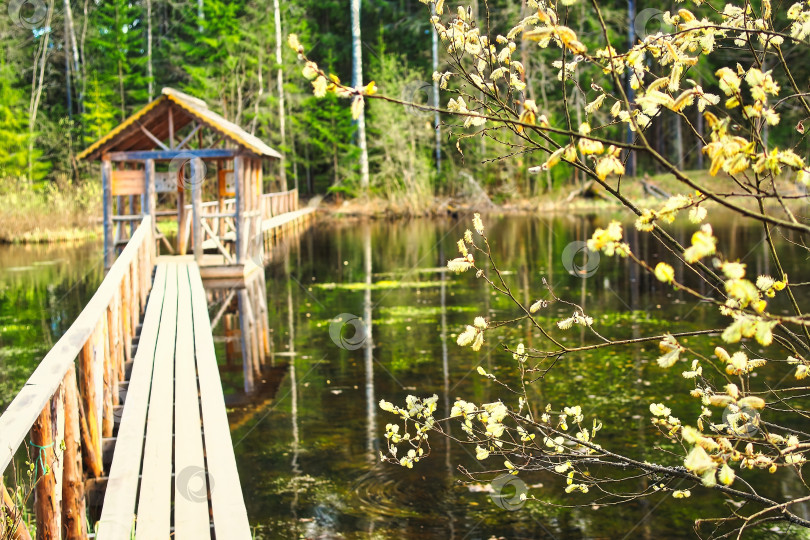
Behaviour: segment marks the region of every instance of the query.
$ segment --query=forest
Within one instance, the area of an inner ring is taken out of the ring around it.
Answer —
[[[296,0],[247,2],[211,0],[183,2],[156,0],[65,1],[17,0],[8,3],[8,17],[1,17],[0,88],[0,176],[46,189],[48,185],[96,183],[96,165],[76,161],[76,154],[159,94],[162,87],[172,87],[202,99],[228,119],[250,131],[286,155],[285,177],[305,195],[365,196],[360,167],[360,157],[349,102],[330,93],[322,100],[314,96],[294,52],[282,42],[294,32],[322,67],[348,81],[352,75],[351,16],[348,2]],[[483,191],[497,203],[517,198],[532,198],[581,180],[573,169],[565,167],[540,175],[527,172],[545,160],[533,150],[513,148],[514,134],[486,130],[475,139],[450,135],[454,120],[414,106],[374,100],[366,109],[370,193],[410,213],[422,212],[435,195],[474,196]],[[417,0],[366,0],[360,6],[363,80],[375,82],[381,93],[401,101],[436,107],[432,75],[452,66],[453,59],[441,45],[434,56],[429,7]],[[535,101],[552,124],[564,121],[566,104],[580,116],[572,121],[580,125],[585,104],[579,88],[590,86],[598,69],[574,58],[564,84],[555,50],[531,48],[525,39],[516,53],[524,69],[525,97]],[[657,151],[684,169],[704,168],[700,142],[685,122],[704,132],[703,117],[695,109],[683,117],[665,112],[657,117],[646,134]],[[604,20],[617,46],[668,28],[659,4],[600,3]],[[586,2],[566,7],[568,23],[587,47],[602,40],[598,20]],[[505,34],[510,24],[532,11],[525,1],[489,1],[486,23]],[[716,90],[713,74],[720,64],[734,64],[734,49],[699,60],[688,76],[709,91]],[[766,134],[776,142],[795,142],[799,111],[782,111],[783,121]],[[798,48],[784,48],[798,80],[807,79],[807,63],[797,62]],[[638,174],[661,172],[658,164],[639,155]],[[484,13],[485,4],[473,1],[469,10]],[[622,125],[609,128],[620,136]]]

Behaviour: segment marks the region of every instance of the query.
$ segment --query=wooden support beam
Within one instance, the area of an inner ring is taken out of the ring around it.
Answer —
[[[109,160],[118,162],[123,161],[144,161],[147,159],[153,159],[157,161],[169,161],[181,156],[187,158],[191,156],[198,157],[204,159],[231,158],[237,155],[253,155],[237,149],[186,149],[180,150],[176,149],[148,151],[127,151],[111,152],[106,155]]]
[[[202,125],[196,122],[195,126],[191,132],[177,145],[176,149],[178,150],[183,149],[197,132],[201,129]]]
[[[172,106],[170,105],[168,109],[168,116],[169,138],[169,145],[171,149],[175,149],[174,138],[174,123]]]
[[[140,130],[151,140],[163,150],[169,150],[171,149],[167,146],[159,139],[142,125],[143,124],[138,123]]]

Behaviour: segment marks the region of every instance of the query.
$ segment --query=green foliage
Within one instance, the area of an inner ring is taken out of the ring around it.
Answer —
[[[292,118],[294,133],[302,133],[297,143],[298,153],[293,157],[304,170],[307,180],[308,192],[320,192],[328,191],[353,194],[357,179],[356,164],[359,150],[352,144],[352,137],[356,128],[352,122],[347,103],[333,96],[328,99],[318,99],[310,96],[303,99],[300,104],[300,113]]]
[[[8,64],[4,57],[0,55],[0,150],[0,178],[14,178],[18,179],[27,176],[28,158],[28,145],[29,139],[27,122],[24,111],[24,99],[21,91],[14,86],[16,79],[14,70],[12,65]]]
[[[99,83],[116,96],[114,102],[118,111],[118,119],[122,120],[138,106],[144,102],[146,97],[146,84],[143,54],[144,37],[140,6],[126,0],[112,0],[99,4],[90,16],[89,23],[90,32],[88,53],[94,68],[93,72]]]
[[[85,113],[82,118],[87,138],[87,144],[99,139],[112,129],[116,123],[116,108],[111,104],[113,97],[112,93],[107,86],[102,86],[94,74],[85,103]]]
[[[374,171],[371,181],[372,188],[396,207],[412,213],[418,213],[427,207],[433,196],[432,181],[434,170],[432,153],[434,140],[433,115],[408,106],[387,102],[378,102],[370,106],[368,115],[371,127],[369,139],[370,161]],[[384,42],[381,37],[379,45],[379,53],[373,69],[377,84],[387,95],[398,96],[412,92],[404,97],[410,101],[417,101],[419,91],[424,92],[425,83],[420,82],[420,74],[409,66],[404,56],[386,53]]]

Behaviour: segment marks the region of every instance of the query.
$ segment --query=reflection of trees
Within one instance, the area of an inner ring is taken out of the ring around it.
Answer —
[[[441,324],[441,333],[440,337],[442,352],[443,390],[444,418],[450,417],[451,410],[450,395],[450,378],[447,339],[447,314],[446,291],[446,269],[443,269],[440,274],[441,285],[440,290],[440,300],[441,310],[440,314]],[[447,469],[448,481],[448,493],[451,493],[453,481],[454,473],[451,457],[451,441],[452,433],[449,421],[443,428],[448,435],[445,439],[445,465]],[[449,537],[451,540],[455,538],[455,518],[452,511],[448,509],[447,514],[449,518]],[[443,246],[439,241],[439,266],[441,267],[445,260]]]
[[[369,462],[373,464],[377,461],[375,453],[376,417],[376,410],[377,406],[375,400],[373,364],[372,305],[371,293],[372,277],[372,249],[370,228],[367,224],[363,229],[363,243],[365,279],[366,286],[364,292],[363,316],[365,336],[364,347],[367,424],[367,450]]]
[[[298,462],[299,456],[299,445],[300,441],[298,419],[298,386],[296,366],[297,356],[295,352],[295,331],[294,308],[292,289],[293,284],[290,274],[289,260],[285,259],[285,263],[287,302],[287,322],[289,338],[288,344],[290,353],[289,374],[291,389],[291,411],[292,427],[291,462],[293,498],[291,502],[291,513],[293,517],[293,531],[297,537],[297,509],[299,497],[299,478],[302,472]]]

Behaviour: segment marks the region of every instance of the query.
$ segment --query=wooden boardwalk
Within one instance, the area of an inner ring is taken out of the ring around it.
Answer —
[[[250,530],[234,456],[207,308],[206,297],[198,267],[191,257],[163,257],[158,259],[154,281],[137,350],[109,477],[100,521],[99,538],[129,540],[135,515],[135,539],[210,539],[213,529],[216,538],[250,539]]]
[[[193,256],[158,257],[157,252],[153,219],[147,214],[76,321],[50,351],[0,418],[0,512],[16,524],[16,531],[9,531],[6,519],[0,519],[0,537],[30,538],[17,508],[12,505],[5,486],[23,483],[12,466],[26,452],[37,468],[34,511],[38,539],[86,539],[94,536],[102,540],[223,539],[245,540],[252,536],[232,445],[201,271]],[[276,232],[286,223],[295,223],[308,211],[297,211],[292,220],[277,219]]]

